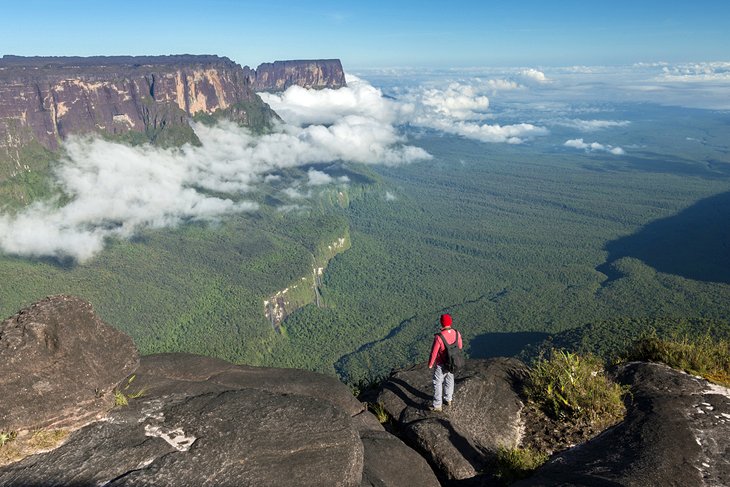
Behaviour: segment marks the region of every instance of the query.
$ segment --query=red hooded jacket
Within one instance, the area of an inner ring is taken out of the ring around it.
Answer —
[[[437,334],[434,339],[428,366],[431,368],[435,365],[443,365],[446,361],[446,349],[441,339]],[[452,344],[456,341],[458,341],[458,348],[462,350],[462,338],[460,333],[450,327],[443,327],[440,333],[442,333],[448,344]]]

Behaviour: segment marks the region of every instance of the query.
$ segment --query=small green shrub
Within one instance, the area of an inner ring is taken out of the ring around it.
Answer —
[[[382,424],[387,423],[390,418],[389,414],[386,410],[384,405],[381,401],[377,403],[368,403],[368,409],[374,414],[378,421]]]
[[[127,406],[128,404],[128,399],[126,395],[121,391],[115,388],[114,393],[114,406],[116,407],[123,406]]]
[[[583,356],[560,350],[553,350],[549,359],[540,359],[533,365],[525,386],[525,392],[529,400],[533,401],[547,414],[555,419],[574,420],[586,420],[599,427],[605,427],[622,419],[625,413],[625,408],[622,398],[628,389],[613,382],[605,376],[603,363],[599,358],[591,354]]]
[[[497,453],[497,476],[503,483],[508,484],[529,477],[538,468],[547,461],[549,457],[546,453],[533,450],[529,448],[500,448]]]
[[[660,362],[670,366],[705,378],[709,380],[730,387],[730,343],[726,340],[715,340],[709,334],[692,339],[687,336],[664,339],[657,336],[656,332],[654,331],[642,336],[632,344],[626,355],[626,359],[630,361],[634,360]]]
[[[136,399],[142,397],[147,390],[143,388],[138,391],[133,393],[127,392],[136,378],[136,375],[132,374],[129,378],[124,388],[121,391],[117,388],[114,389],[114,406],[124,406],[128,405],[129,399]]]
[[[17,433],[15,432],[0,432],[0,447],[2,447],[7,443],[13,441],[16,437]]]

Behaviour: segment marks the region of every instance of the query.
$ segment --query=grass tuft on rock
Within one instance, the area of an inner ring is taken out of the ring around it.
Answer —
[[[599,428],[605,428],[621,420],[625,414],[625,407],[623,401],[627,388],[615,383],[606,376],[602,360],[592,354],[580,355],[561,350],[553,350],[548,358],[537,360],[531,370],[525,385],[525,393],[528,399],[536,404],[546,414],[555,419],[573,421],[585,421]]]
[[[390,417],[383,403],[381,401],[376,403],[368,403],[367,406],[370,411],[374,414],[379,423],[384,424],[389,421]]]
[[[508,485],[518,480],[526,478],[532,475],[534,471],[547,461],[549,457],[546,453],[537,451],[529,448],[500,448],[497,452],[497,471],[496,475],[503,484]]]
[[[686,336],[670,338],[661,338],[653,331],[642,336],[636,340],[626,353],[626,361],[644,361],[659,362],[680,370],[703,377],[713,382],[726,386],[730,386],[730,342],[723,339],[715,340],[708,334],[695,338],[690,338]]]

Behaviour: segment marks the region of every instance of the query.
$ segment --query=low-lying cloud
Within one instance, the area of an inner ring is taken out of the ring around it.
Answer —
[[[573,128],[583,132],[592,132],[610,128],[629,126],[631,122],[626,120],[594,120],[572,119],[560,119],[553,122],[552,124]]]
[[[409,144],[402,132],[403,125],[427,128],[487,142],[519,143],[549,133],[546,128],[527,123],[498,124],[493,122],[489,98],[499,90],[515,91],[526,88],[512,79],[475,79],[442,85],[416,86],[398,92],[396,97],[388,97],[364,80],[348,75],[348,86],[337,90],[308,90],[295,86],[280,94],[262,94],[262,98],[285,120],[271,133],[258,136],[228,121],[214,126],[192,125],[203,145],[168,149],[149,146],[131,147],[95,138],[72,137],[64,144],[65,154],[54,173],[55,184],[68,199],[36,203],[16,214],[0,215],[0,247],[4,253],[24,256],[70,258],[82,263],[100,252],[109,238],[129,238],[143,229],[170,227],[192,220],[212,221],[233,213],[257,210],[257,204],[246,200],[246,194],[256,190],[259,184],[278,179],[277,170],[324,162],[347,161],[369,164],[397,165],[430,158],[426,150]],[[300,204],[320,187],[329,184],[347,184],[348,180],[312,168],[301,181],[282,193],[289,201],[283,211],[298,211],[306,206]],[[539,82],[546,81],[543,74],[529,70],[521,76]]]
[[[573,139],[567,140],[564,144],[564,146],[584,150],[587,152],[607,152],[616,155],[624,155],[625,151],[621,147],[601,144],[597,142],[587,143],[581,138],[577,139]]]
[[[408,116],[403,121],[414,126],[433,129],[485,142],[518,144],[535,137],[547,135],[549,131],[545,128],[528,123],[508,124],[486,123],[484,119],[493,118],[493,114],[489,112],[490,104],[487,92],[493,89],[495,84],[476,79],[471,83],[455,82],[448,84],[446,88],[430,87],[420,87],[412,88],[402,93],[399,99],[411,109],[401,111]]]
[[[95,138],[70,138],[65,145],[66,154],[54,174],[56,185],[71,201],[60,207],[57,201],[37,203],[15,215],[0,215],[0,247],[4,252],[21,256],[70,258],[82,263],[100,252],[109,237],[129,238],[142,229],[170,227],[191,220],[214,220],[231,213],[257,210],[257,206],[243,197],[279,169],[323,162],[340,161],[394,165],[430,158],[424,149],[405,144],[405,139],[390,122],[378,119],[377,103],[369,107],[353,102],[339,102],[339,117],[333,117],[327,125],[307,124],[304,116],[300,114],[301,125],[284,123],[271,134],[255,136],[246,129],[226,121],[213,127],[195,124],[194,129],[202,143],[201,147],[186,145],[178,149],[162,149],[150,146],[131,147]],[[313,186],[347,182],[342,177],[335,178],[321,171],[309,171],[306,184]],[[307,116],[312,120],[323,121],[328,104],[314,102]],[[312,193],[294,191],[289,198],[301,199]]]

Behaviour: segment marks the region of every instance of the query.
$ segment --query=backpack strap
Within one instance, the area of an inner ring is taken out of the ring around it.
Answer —
[[[440,332],[436,335],[439,336],[443,344],[445,349],[448,350],[448,347],[449,345],[445,339],[444,335]]]
[[[449,345],[453,345],[458,347],[458,341],[460,337],[460,333],[456,329],[452,329],[456,332],[456,339],[453,344],[449,344],[445,339],[445,338],[442,332],[440,332],[436,335],[440,337],[443,344],[446,349],[448,349]]]

